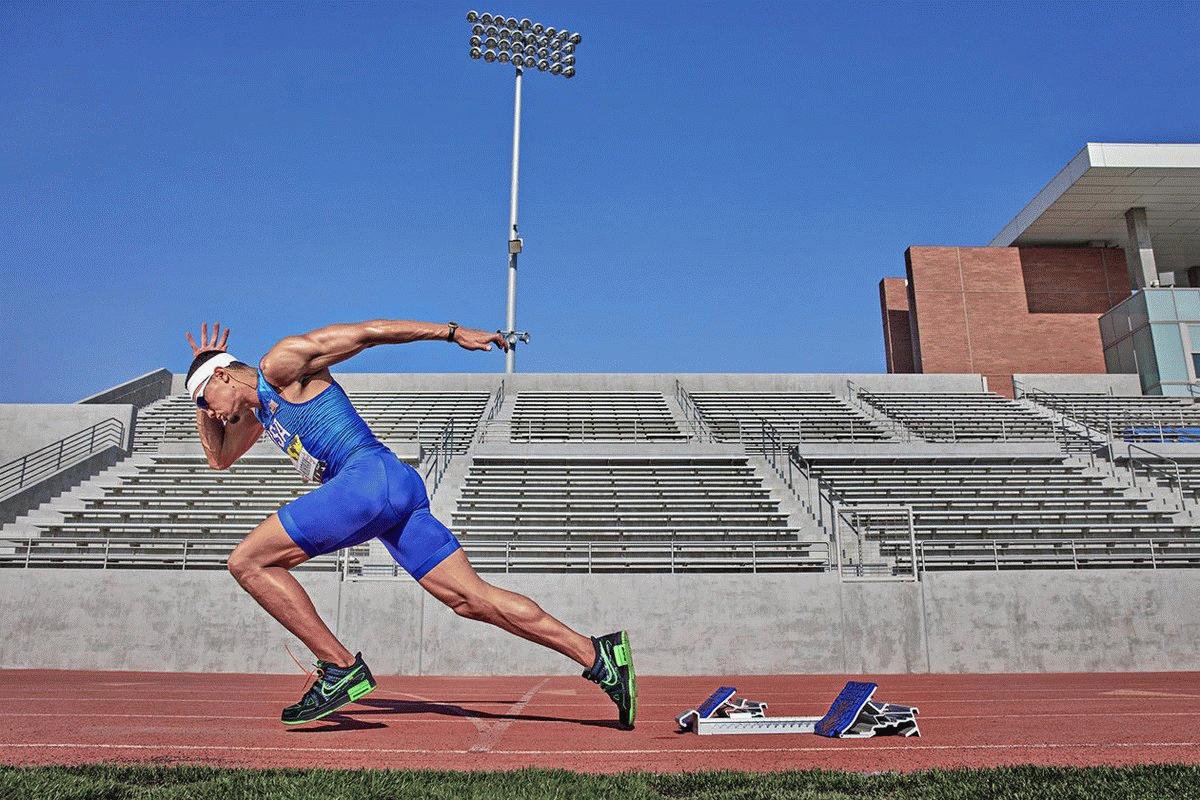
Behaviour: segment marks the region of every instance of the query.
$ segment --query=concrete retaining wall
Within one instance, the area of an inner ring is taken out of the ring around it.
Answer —
[[[132,405],[136,408],[141,408],[165,397],[172,392],[174,377],[169,370],[161,368],[148,373],[80,400],[78,404],[112,404],[116,403]]]
[[[0,499],[0,526],[13,521],[18,517],[34,509],[54,497],[74,487],[112,465],[127,455],[126,451],[116,446],[111,446],[73,462],[58,472],[8,495]]]
[[[127,404],[1,404],[0,409],[0,463],[8,462],[111,417],[117,418],[125,426],[126,440],[121,444],[128,449],[135,413],[134,406]]]
[[[648,674],[842,673],[1200,670],[1200,570],[944,572],[929,575],[920,583],[841,583],[831,574],[747,575],[496,575],[490,581],[529,595],[569,625],[590,633],[630,628],[641,673]],[[286,643],[303,659],[303,649],[222,572],[99,571],[30,569],[0,572],[0,667],[290,672],[296,669],[282,646]],[[410,581],[339,581],[335,574],[298,574],[320,611],[352,650],[362,649],[380,674],[573,674],[578,668],[563,657],[479,623],[459,618]]]

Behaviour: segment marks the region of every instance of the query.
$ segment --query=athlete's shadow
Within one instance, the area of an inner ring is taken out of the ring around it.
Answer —
[[[619,729],[619,724],[614,720],[581,719],[523,713],[515,714],[497,713],[476,709],[469,709],[447,702],[407,700],[384,698],[372,698],[358,701],[357,706],[365,706],[373,710],[364,710],[357,708],[352,712],[332,715],[324,720],[338,723],[315,728],[291,729],[297,733],[313,733],[378,728],[386,728],[387,724],[362,721],[356,718],[375,715],[414,714],[430,713],[470,719],[535,721],[568,723],[585,726]]]
[[[335,713],[319,721],[319,727],[290,728],[287,732],[291,734],[306,733],[324,733],[338,731],[385,729],[390,726],[380,722],[367,722],[355,719],[343,713]]]

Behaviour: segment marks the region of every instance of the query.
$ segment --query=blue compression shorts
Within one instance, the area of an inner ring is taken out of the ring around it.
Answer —
[[[326,483],[280,508],[278,516],[286,532],[311,558],[378,538],[398,563],[415,579],[420,579],[461,546],[451,531],[431,515],[425,487],[418,473],[388,449],[378,448],[356,454]]]

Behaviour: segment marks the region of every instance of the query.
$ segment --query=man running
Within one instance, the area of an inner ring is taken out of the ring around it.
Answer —
[[[196,424],[208,462],[213,469],[225,470],[253,446],[263,431],[287,454],[304,480],[322,485],[287,504],[260,524],[231,552],[227,567],[239,584],[269,613],[311,650],[318,660],[316,680],[299,701],[281,712],[285,725],[317,721],[372,691],[377,684],[360,653],[352,654],[321,620],[309,596],[288,570],[310,559],[378,537],[392,556],[427,591],[461,616],[486,622],[566,655],[584,667],[583,677],[601,686],[618,707],[620,725],[631,729],[636,716],[636,683],[628,635],[625,630],[599,637],[583,636],[547,613],[531,599],[486,583],[473,569],[455,536],[430,514],[426,489],[418,473],[376,438],[328,369],[372,346],[431,340],[448,341],[469,350],[508,349],[503,335],[446,324],[379,320],[353,324],[336,324],[278,341],[253,368],[225,351],[230,331],[202,324],[200,344],[187,332],[194,358],[186,377],[186,388],[197,405]]]

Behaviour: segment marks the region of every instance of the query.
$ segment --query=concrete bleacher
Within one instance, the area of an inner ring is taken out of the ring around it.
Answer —
[[[509,440],[514,442],[620,441],[675,442],[688,440],[688,436],[679,426],[662,393],[651,391],[592,391],[588,392],[522,391],[517,394],[509,425]]]
[[[690,391],[690,398],[716,440],[728,442],[750,440],[761,436],[761,421],[769,423],[786,443],[808,441],[867,442],[889,441],[893,438],[892,433],[842,399],[829,392],[786,392]]]
[[[1083,460],[1052,454],[1034,456],[977,454],[969,456],[808,456],[803,460],[807,471],[825,487],[830,498],[842,506],[899,506],[911,508],[915,533],[931,566],[968,567],[971,561],[956,558],[979,548],[991,565],[997,544],[1007,547],[1051,548],[1056,544],[1106,540],[1139,540],[1158,539],[1189,539],[1194,536],[1192,523],[1167,490],[1135,486],[1118,474],[1095,469]],[[890,563],[903,566],[912,556],[906,517],[894,513],[863,517],[864,536],[875,543],[878,555]],[[1200,560],[1200,540],[1196,538],[1192,556]]]
[[[627,448],[620,453],[522,452],[518,449],[473,456],[456,501],[450,524],[475,562],[487,569],[489,555],[504,552],[509,563],[519,569],[586,567],[590,571],[766,571],[776,569],[825,569],[827,555],[822,542],[804,541],[784,507],[744,452],[699,451],[684,447],[673,453],[631,454]]]
[[[453,421],[455,452],[464,452],[471,442],[491,395],[486,391],[359,391],[346,391],[353,404],[379,438],[385,441],[415,441],[427,447],[436,442],[449,421]],[[176,444],[196,441],[195,408],[188,394],[176,393],[147,407],[139,413],[134,452],[155,453],[162,444]]]
[[[148,564],[181,567],[189,560],[188,568],[224,568],[226,558],[238,541],[285,503],[313,488],[302,482],[285,458],[258,450],[223,471],[211,470],[202,454],[135,454],[7,527],[4,535],[15,541],[25,540],[8,554],[7,564],[20,563],[22,556],[37,554],[39,565],[57,562],[67,565],[117,567]],[[334,569],[337,557],[329,556],[310,562],[306,569]]]
[[[911,510],[924,561],[930,569],[1137,564],[1200,566],[1200,553],[1193,553],[1193,524],[1200,495],[1200,450],[1161,458],[1142,451],[1127,465],[1119,448],[1102,452],[1080,425],[1070,429],[1047,407],[1027,398],[1014,402],[987,392],[977,376],[531,375],[451,375],[427,376],[339,375],[339,380],[378,435],[425,473],[442,478],[431,507],[458,534],[481,571],[766,571],[830,569],[833,533],[821,491],[844,507],[885,504]],[[131,456],[0,529],[0,565],[224,567],[223,553],[279,506],[309,489],[271,445],[262,442],[228,471],[209,470],[197,445],[192,405],[173,376],[174,393],[138,411]],[[859,561],[896,576],[912,562],[906,518],[864,515]],[[1123,420],[1145,420],[1137,409],[1166,409],[1160,398],[1088,396],[1078,401],[1086,408],[1122,408]],[[395,574],[382,549],[371,546],[340,566],[352,574]],[[434,462],[430,453],[450,420],[454,420],[453,459]],[[796,483],[787,453],[794,448],[813,480]],[[1087,445],[1088,459],[1072,457],[1070,435]],[[336,556],[311,564],[312,569],[338,569]],[[1179,481],[1167,480],[1164,464],[1181,465]],[[762,433],[768,425],[779,442],[769,451]],[[1177,413],[1190,410],[1189,401],[1170,400]]]
[[[1062,438],[1062,433],[1050,419],[997,394],[985,392],[962,393],[869,392],[864,390],[857,395],[860,400],[900,423],[913,433],[926,441],[935,442],[1008,441],[1054,441]]]
[[[1193,398],[1160,396],[1138,396],[1061,392],[1051,394],[1037,391],[1031,391],[1025,394],[1026,399],[1066,416],[1095,430],[1125,441],[1162,442],[1183,441],[1200,442],[1200,406]]]

